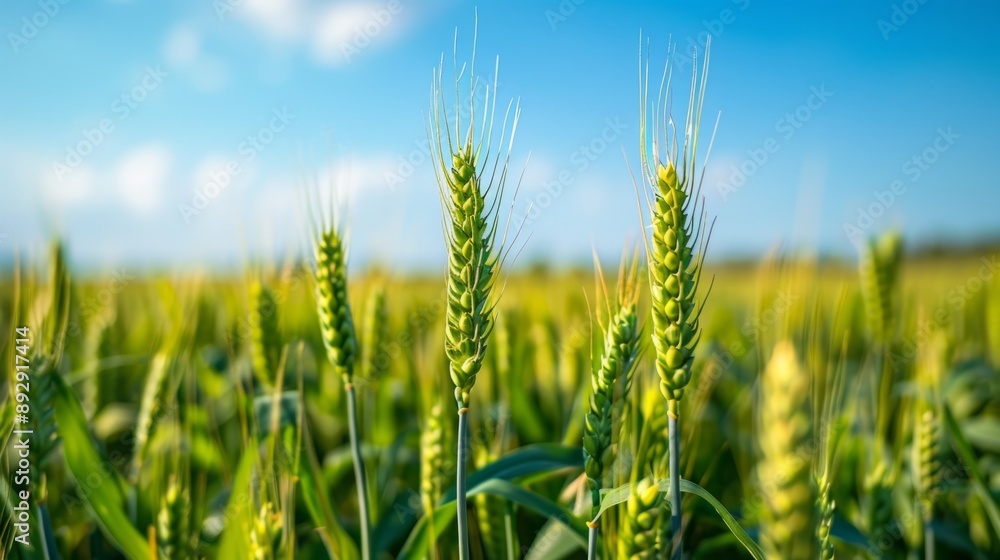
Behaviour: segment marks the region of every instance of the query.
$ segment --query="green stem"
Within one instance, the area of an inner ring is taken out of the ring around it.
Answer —
[[[588,523],[589,530],[588,541],[588,560],[595,560],[597,552],[598,526],[596,520]],[[591,517],[596,518],[600,508],[600,484],[594,483],[591,490],[592,498],[592,510]]]
[[[514,538],[516,530],[515,523],[516,522],[513,509],[513,505],[509,501],[505,501],[504,506],[504,521],[506,542],[507,560],[515,560],[520,557],[520,551],[516,550],[515,538]]]
[[[356,394],[353,384],[348,383],[345,388],[347,395],[349,434],[358,496],[359,508],[362,560],[370,560],[370,549],[369,538],[370,534],[369,521],[369,509],[367,485],[367,477],[361,451],[358,433],[357,408]]]
[[[460,560],[468,560],[470,556],[467,512],[466,471],[468,459],[468,408],[459,409],[457,461],[456,492],[457,516],[459,555]]]
[[[879,378],[878,399],[876,406],[877,432],[876,436],[880,447],[879,452],[884,453],[888,444],[886,440],[889,433],[889,423],[892,417],[892,396],[893,372],[890,343],[886,342],[880,345],[879,356],[881,371]]]
[[[935,556],[935,537],[930,519],[925,519],[923,523],[924,537],[924,544],[925,560],[934,560]]]
[[[41,520],[42,537],[41,541],[42,547],[42,557],[46,560],[53,558],[58,558],[58,549],[55,540],[49,512],[46,504],[39,504],[38,509]]]
[[[681,510],[680,475],[679,469],[680,443],[677,409],[679,402],[671,399],[668,403],[669,472],[671,515],[671,524],[673,535],[673,550],[672,559],[680,560],[682,549]]]

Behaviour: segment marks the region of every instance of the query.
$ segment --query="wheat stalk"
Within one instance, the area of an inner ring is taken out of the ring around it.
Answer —
[[[347,399],[348,429],[354,468],[358,499],[362,558],[366,560],[370,557],[370,525],[367,475],[361,452],[354,375],[355,364],[358,357],[358,345],[348,293],[348,281],[346,265],[346,248],[336,224],[335,215],[320,220],[322,224],[313,223],[315,242],[315,280],[318,311],[321,332],[328,359],[342,379]]]
[[[436,176],[440,193],[448,258],[445,345],[459,418],[456,493],[460,559],[469,558],[467,507],[465,480],[468,457],[468,410],[472,390],[484,360],[488,340],[494,325],[495,313],[493,294],[497,273],[504,260],[504,240],[496,238],[499,228],[498,214],[507,177],[510,149],[491,150],[496,109],[496,85],[494,81],[491,101],[488,85],[480,130],[476,130],[476,108],[475,93],[479,85],[473,64],[469,67],[468,126],[462,131],[459,91],[462,73],[456,69],[456,105],[453,123],[449,123],[442,81],[444,63],[434,72],[431,102],[433,115],[430,124]],[[503,146],[512,105],[513,123],[509,132],[512,144],[520,109],[512,103],[508,107],[501,129],[499,144]]]
[[[479,529],[479,534],[487,560],[505,560],[508,556],[505,539],[505,500],[498,496],[482,493],[474,497],[475,508]],[[497,459],[497,454],[489,447],[484,445],[477,448],[476,459],[477,468],[482,468]]]
[[[892,488],[898,476],[898,465],[889,465],[888,439],[891,420],[895,417],[893,389],[895,374],[893,366],[892,349],[896,328],[896,287],[902,255],[902,240],[896,232],[888,232],[880,237],[871,239],[862,251],[859,269],[861,287],[867,319],[876,351],[877,375],[871,378],[871,390],[873,397],[871,415],[874,440],[873,448],[874,460],[863,481],[866,497],[866,515],[869,531],[876,535],[887,530],[893,519]]]
[[[706,300],[697,298],[705,249],[711,232],[706,234],[707,223],[697,166],[698,145],[709,57],[706,42],[706,54],[699,77],[697,60],[692,65],[692,80],[683,132],[679,135],[670,113],[670,86],[671,66],[667,63],[651,119],[647,114],[649,81],[648,65],[643,73],[640,55],[640,149],[643,175],[647,188],[643,189],[650,216],[652,239],[645,240],[651,296],[652,336],[661,391],[668,403],[669,462],[671,525],[675,541],[673,557],[678,558],[682,553],[680,472],[679,404],[692,375],[693,353],[700,337],[699,316]]]
[[[859,269],[869,326],[877,344],[887,344],[893,336],[895,309],[895,290],[902,253],[902,240],[897,232],[889,232],[878,238],[872,238],[863,250]]]
[[[625,513],[621,525],[616,558],[641,560],[657,558],[660,529],[660,513],[662,509],[663,495],[656,481],[650,476],[632,484],[625,506]]]
[[[895,372],[893,367],[892,348],[896,326],[896,288],[902,256],[902,240],[896,232],[889,232],[876,239],[871,239],[862,254],[860,266],[861,284],[870,328],[880,356],[881,372],[875,385],[877,392],[876,429],[876,440],[879,450],[883,448],[890,420],[894,416],[892,390]]]
[[[809,376],[800,366],[794,347],[788,342],[781,342],[776,347],[760,381],[760,403],[758,407],[758,443],[761,456],[757,466],[757,476],[764,503],[761,522],[761,544],[768,558],[792,559],[815,559],[819,552],[816,528],[819,517],[817,510],[817,493],[810,462],[802,457],[812,443],[813,434],[810,404],[810,389]]]
[[[114,302],[102,310],[102,311],[88,329],[84,343],[84,348],[87,364],[87,379],[83,387],[83,404],[88,418],[93,419],[101,409],[105,399],[100,362],[102,358],[114,355],[114,331],[112,327],[115,317]]]
[[[937,332],[919,349],[919,360],[916,372],[916,384],[919,394],[912,400],[914,428],[913,455],[911,462],[915,483],[916,495],[923,525],[925,557],[929,560],[934,557],[935,539],[933,529],[934,510],[940,479],[942,446],[941,437],[941,387],[942,371],[948,359],[948,342],[944,332]]]
[[[986,297],[986,322],[988,353],[995,367],[1000,368],[1000,280],[995,278],[990,282]]]
[[[190,495],[172,476],[161,502],[161,506],[157,516],[157,525],[156,534],[159,554],[165,559],[174,560],[183,560],[191,556],[187,544],[189,529]]]
[[[603,348],[598,367],[592,373],[591,379],[592,391],[589,410],[586,416],[583,440],[584,467],[592,495],[592,516],[595,517],[600,507],[600,493],[604,479],[615,459],[614,443],[618,440],[621,425],[617,424],[631,389],[634,370],[640,350],[641,330],[638,317],[638,259],[633,258],[630,266],[626,257],[620,263],[617,297],[613,305],[607,294],[600,268],[595,255],[595,264],[606,304],[605,319],[599,319],[603,332]],[[598,531],[597,523],[590,523],[589,530],[593,535]],[[596,546],[591,546],[589,552],[592,559],[596,554]],[[593,536],[590,541],[596,543]]]
[[[353,384],[355,363],[358,353],[358,346],[352,312],[348,296],[348,284],[346,266],[346,250],[342,236],[336,227],[327,227],[317,236],[315,246],[315,271],[316,293],[321,332],[328,359],[347,386]]]
[[[282,346],[278,323],[278,304],[274,292],[261,281],[251,282],[250,293],[250,298],[252,306],[252,317],[250,324],[253,365],[258,377],[267,387],[272,387],[277,376],[277,370],[282,350]]]
[[[381,354],[383,346],[389,337],[388,311],[385,290],[380,285],[372,290],[367,299],[363,321],[361,359],[361,376],[370,382],[376,381],[388,369],[388,363]]]
[[[820,481],[818,485],[819,491],[817,502],[817,506],[819,517],[817,532],[819,543],[818,547],[820,552],[819,558],[822,560],[834,560],[835,556],[835,549],[832,540],[832,529],[836,505],[830,495],[831,483],[828,481]]]
[[[274,560],[279,557],[279,544],[283,533],[280,514],[276,512],[273,503],[265,500],[252,520],[249,532],[250,558],[254,560]]]
[[[443,390],[443,380],[432,377],[418,387],[422,395],[420,435],[420,466],[419,475],[421,504],[430,529],[430,534],[436,536],[441,529],[434,526],[434,511],[442,503],[442,498],[450,480],[449,476],[451,464],[448,458],[448,450],[452,449],[454,444],[454,434],[450,416],[447,412],[447,404],[448,398]],[[430,544],[430,552],[432,560],[436,560],[441,557],[435,541]],[[430,360],[435,363],[441,360]]]

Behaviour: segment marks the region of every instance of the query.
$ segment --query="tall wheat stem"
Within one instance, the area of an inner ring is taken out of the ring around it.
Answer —
[[[495,299],[493,290],[498,270],[503,266],[506,228],[498,240],[499,210],[502,203],[511,147],[492,149],[493,125],[496,109],[496,81],[486,87],[480,129],[476,129],[478,91],[483,84],[478,81],[474,69],[475,52],[473,47],[473,62],[468,69],[468,113],[463,120],[459,83],[467,69],[455,69],[456,80],[454,116],[449,118],[442,86],[443,67],[436,70],[433,76],[431,102],[433,114],[429,126],[443,216],[443,226],[448,255],[445,347],[459,417],[456,479],[456,502],[460,560],[469,558],[466,477],[468,457],[468,413],[472,391],[484,360],[488,341],[495,323]],[[516,129],[519,110],[513,102],[507,108],[498,141],[502,147],[506,137],[508,118],[513,107],[513,123],[510,130],[511,144]],[[463,132],[461,120],[468,122]]]
[[[708,238],[706,214],[700,190],[704,170],[698,171],[698,144],[708,65],[708,43],[700,74],[696,60],[692,65],[692,79],[684,124],[676,123],[671,115],[671,64],[666,64],[660,86],[660,93],[651,105],[648,100],[649,71],[640,64],[640,150],[645,187],[643,193],[650,216],[651,239],[644,237],[651,295],[652,337],[661,392],[667,401],[669,448],[668,452],[671,523],[673,530],[673,558],[681,558],[683,544],[681,522],[679,409],[684,390],[691,380],[694,350],[700,339],[699,319],[705,300],[696,298]]]
[[[458,439],[457,458],[456,495],[460,497],[458,503],[458,520],[459,552],[460,558],[465,559],[469,558],[469,537],[468,530],[466,478],[468,458],[468,407],[460,409],[458,413]]]
[[[598,532],[599,525],[596,522],[590,521],[587,523],[588,529],[588,560],[596,560],[596,556]]]
[[[352,382],[345,385],[347,399],[349,437],[351,448],[358,497],[362,554],[364,560],[368,560],[370,553],[370,541],[368,490],[367,477],[362,455],[358,430],[356,393]]]
[[[611,471],[616,458],[615,444],[619,439],[622,428],[619,423],[632,386],[634,372],[640,350],[641,336],[637,309],[638,293],[638,251],[630,263],[626,252],[619,267],[617,297],[613,302],[608,294],[606,285],[596,254],[595,259],[599,293],[603,294],[604,312],[598,311],[598,320],[603,332],[603,348],[599,362],[591,374],[592,393],[585,421],[583,441],[584,468],[592,494],[592,517],[596,519],[600,507],[602,482]],[[588,548],[590,557],[595,558],[599,528],[596,521],[588,523],[591,543]]]
[[[669,400],[668,405],[668,429],[669,451],[669,478],[671,513],[671,525],[674,545],[672,558],[677,559],[681,558],[681,546],[682,542],[681,519],[680,468],[680,437],[677,412],[678,400]]]
[[[316,258],[315,281],[321,332],[328,359],[342,379],[347,397],[348,428],[359,504],[359,527],[361,538],[361,552],[363,560],[370,560],[370,527],[367,479],[361,451],[357,417],[357,405],[354,383],[354,370],[359,353],[356,333],[348,295],[348,283],[346,265],[346,246],[336,226],[335,216],[330,216],[331,224],[324,223],[319,227],[313,223],[316,246]]]

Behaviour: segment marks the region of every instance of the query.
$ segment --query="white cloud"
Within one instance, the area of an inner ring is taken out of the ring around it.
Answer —
[[[159,145],[148,145],[133,150],[124,156],[117,165],[114,172],[115,182],[118,193],[127,206],[140,212],[148,212],[155,209],[162,201],[163,185],[170,170],[172,157],[168,149]]]
[[[215,154],[204,157],[195,167],[192,179],[194,187],[200,187],[212,182],[217,182],[217,178],[226,172],[227,166],[233,159],[220,155]]]
[[[238,15],[262,33],[272,49],[280,50],[290,45],[306,45],[318,62],[330,65],[345,65],[373,45],[385,44],[401,36],[420,17],[420,12],[429,10],[433,4],[380,0],[350,0],[329,5],[309,0],[245,0],[237,9]]]
[[[716,198],[723,200],[723,193],[727,200],[732,193],[731,189],[739,190],[745,183],[734,184],[734,169],[738,169],[740,165],[744,162],[745,156],[737,153],[725,153],[717,155],[713,154],[708,163],[705,172],[702,189],[703,194],[710,198]],[[740,176],[736,173],[735,178]]]
[[[60,206],[68,207],[82,203],[94,194],[95,173],[90,166],[83,164],[71,171],[57,177],[50,168],[46,168],[43,172],[41,184],[44,198],[49,203]]]
[[[199,54],[201,43],[201,39],[197,32],[192,26],[183,24],[173,27],[168,35],[164,49],[164,55],[167,62],[172,65],[177,66],[188,66],[195,62]]]
[[[228,67],[224,61],[219,57],[213,56],[202,56],[191,70],[191,80],[195,87],[202,91],[211,92],[215,92],[223,90],[228,82]]]
[[[322,190],[332,189],[341,201],[350,203],[371,194],[392,192],[387,176],[397,172],[398,159],[385,155],[367,155],[345,158],[328,167],[321,175],[319,181]]]
[[[401,7],[393,13],[389,11],[387,2],[353,2],[331,6],[318,16],[312,44],[314,53],[320,61],[332,64],[345,64],[351,62],[355,57],[374,44],[383,43],[398,35],[405,24],[402,5],[397,3],[392,4]]]
[[[513,186],[522,169],[525,171],[521,180],[521,188],[522,192],[529,192],[543,189],[546,183],[550,181],[557,180],[560,170],[553,161],[537,153],[533,153],[528,161],[526,165],[511,165],[511,171],[509,184]]]
[[[292,39],[302,34],[304,25],[311,19],[307,16],[306,6],[298,0],[245,0],[239,8],[240,12],[251,21],[253,25],[262,30],[269,38],[285,40]]]
[[[202,48],[202,37],[200,33],[192,24],[179,24],[172,28],[169,32],[163,48],[164,57],[168,64],[189,80],[194,87],[203,92],[216,92],[224,89],[228,81],[228,67],[222,58],[206,53]]]

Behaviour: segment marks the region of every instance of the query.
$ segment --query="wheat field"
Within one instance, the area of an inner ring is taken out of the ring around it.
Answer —
[[[695,69],[685,118],[675,123],[657,72],[640,69],[642,139],[632,152],[642,157],[635,184],[621,189],[637,201],[648,237],[623,248],[621,261],[559,271],[516,263],[523,232],[505,218],[510,198],[517,196],[517,171],[508,164],[521,111],[516,101],[475,101],[476,72],[434,73],[429,119],[439,191],[447,266],[441,275],[399,275],[351,267],[345,217],[321,209],[312,183],[296,195],[307,211],[310,250],[281,260],[249,262],[243,274],[94,276],[67,267],[73,239],[53,243],[48,256],[31,254],[0,280],[0,347],[7,375],[0,415],[9,476],[0,477],[2,555],[11,558],[251,559],[516,558],[997,558],[1000,554],[1000,292],[988,251],[938,257],[908,250],[904,239],[890,230],[861,245],[857,262],[778,253],[749,264],[711,260],[712,223],[699,182],[711,130],[700,123],[708,58]],[[471,103],[464,122],[448,121],[449,103]],[[464,88],[450,99],[451,78]]]
[[[43,496],[30,503],[32,554],[50,545],[49,557],[110,558],[361,558],[361,530],[343,380],[327,356],[309,266],[293,261],[246,282],[222,278],[137,278],[114,291],[106,278],[61,278],[57,259],[49,277],[42,262],[22,270],[20,285],[4,282],[5,355],[13,362],[17,324],[42,325],[32,328],[31,410],[37,419],[30,486]],[[684,555],[690,557],[904,557],[933,548],[943,557],[989,557],[997,552],[997,437],[1000,291],[995,283],[970,282],[983,262],[972,256],[948,261],[948,274],[938,260],[902,259],[892,293],[894,334],[882,342],[875,338],[863,283],[851,265],[784,260],[707,269],[716,279],[681,416]],[[666,479],[667,418],[647,332],[637,339],[633,363],[611,342],[627,325],[648,323],[649,296],[641,291],[631,307],[636,273],[606,266],[603,288],[593,273],[514,273],[507,284],[469,413],[468,507],[470,555],[476,558],[571,558],[585,555],[589,520],[598,519],[597,557],[658,557],[672,541]],[[361,273],[350,278],[351,308],[361,311],[354,379],[371,537],[369,557],[452,558],[458,555],[454,497],[456,412],[445,352],[446,293],[437,278],[389,278]],[[12,478],[5,480],[4,539],[14,539],[17,503]],[[613,362],[631,371],[630,387],[606,383]],[[3,430],[10,432],[17,403],[9,390],[2,410]],[[592,436],[600,440],[599,470],[591,467]],[[968,299],[947,298],[948,289],[968,285]],[[598,480],[603,505],[592,504],[591,480]]]

